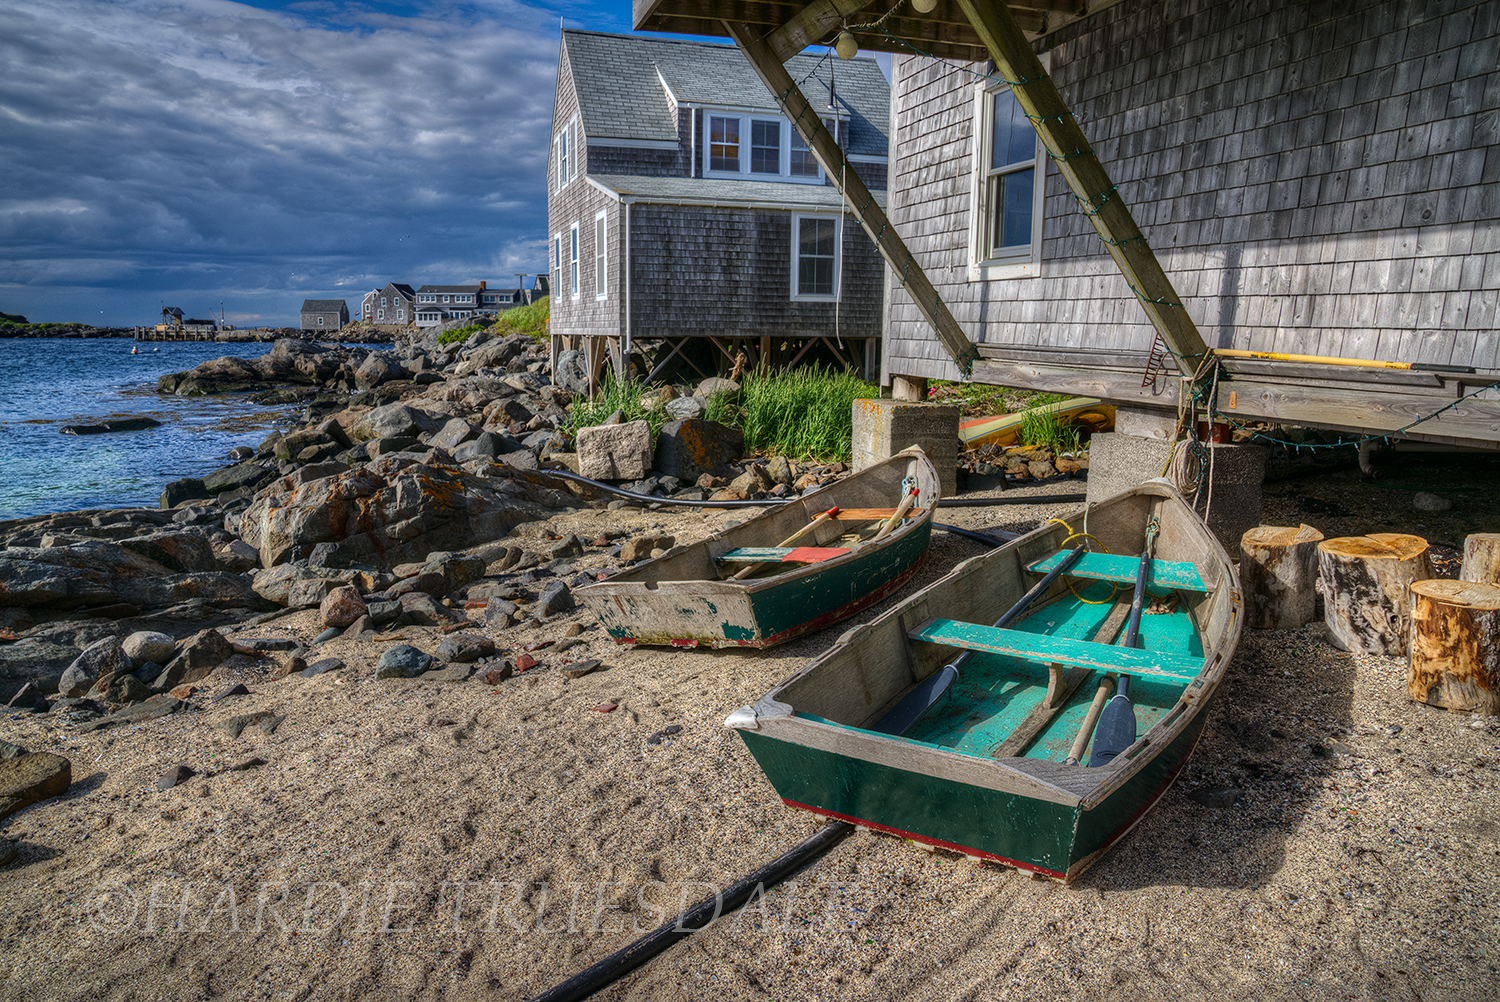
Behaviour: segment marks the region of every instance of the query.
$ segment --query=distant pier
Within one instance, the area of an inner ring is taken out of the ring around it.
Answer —
[[[170,328],[136,327],[134,331],[134,340],[139,342],[152,341],[212,341],[216,339],[216,332],[209,328]]]

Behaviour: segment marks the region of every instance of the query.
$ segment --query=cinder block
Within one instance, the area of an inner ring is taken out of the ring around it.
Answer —
[[[918,445],[924,450],[940,476],[941,487],[944,497],[951,496],[956,492],[956,471],[959,441],[958,431],[959,408],[949,405],[905,402],[886,399],[860,399],[852,404],[853,432],[852,468],[859,471],[887,458],[912,445]]]

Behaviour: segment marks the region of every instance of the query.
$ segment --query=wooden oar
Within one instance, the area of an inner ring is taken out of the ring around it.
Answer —
[[[917,492],[914,488],[903,496],[900,503],[894,513],[875,535],[871,541],[877,541],[892,531],[901,521],[911,509],[915,501]]]
[[[1090,767],[1099,767],[1107,764],[1136,742],[1137,724],[1133,706],[1128,697],[1129,676],[1122,673],[1119,677],[1117,692],[1104,707],[1094,737],[1094,748],[1090,758]],[[1146,530],[1146,541],[1137,573],[1130,617],[1123,646],[1127,648],[1136,647],[1151,566],[1151,551],[1158,528],[1158,521],[1153,517]]]
[[[820,525],[837,516],[840,509],[836,506],[819,515],[808,524],[778,544],[778,547],[788,547],[810,534]],[[733,575],[730,580],[741,580],[767,565],[763,562],[750,565]]]

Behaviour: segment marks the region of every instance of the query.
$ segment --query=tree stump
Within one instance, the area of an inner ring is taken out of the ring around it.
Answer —
[[[1465,541],[1462,568],[1459,576],[1461,580],[1490,584],[1500,584],[1500,533],[1477,533],[1468,536]]]
[[[1272,526],[1261,526],[1246,531],[1241,538],[1239,574],[1246,605],[1246,625],[1255,629],[1296,629],[1315,618],[1318,575],[1317,543],[1323,540],[1323,533],[1305,524],[1297,528]]]
[[[1434,706],[1489,715],[1500,714],[1500,586],[1484,583],[1438,579],[1415,582],[1411,587],[1412,640],[1408,674],[1408,691],[1413,700]]]
[[[1325,603],[1325,616],[1330,642],[1344,650],[1381,655],[1403,655],[1408,652],[1411,632],[1409,588],[1413,582],[1432,578],[1427,541],[1418,536],[1377,532],[1367,536],[1334,538],[1318,544],[1319,584]]]

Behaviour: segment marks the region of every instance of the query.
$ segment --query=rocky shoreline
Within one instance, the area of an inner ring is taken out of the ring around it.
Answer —
[[[785,808],[721,720],[835,641],[829,630],[763,652],[617,648],[570,596],[572,587],[747,517],[740,510],[655,508],[599,493],[558,473],[601,466],[605,456],[572,453],[561,430],[579,370],[571,357],[549,374],[543,347],[523,338],[483,338],[441,349],[433,337],[382,351],[279,342],[265,358],[208,364],[164,379],[163,393],[251,389],[303,403],[302,423],[242,449],[223,470],[169,486],[159,508],[68,512],[0,523],[0,697],[9,704],[0,741],[0,889],[10,906],[0,918],[0,980],[15,999],[181,996],[184,985],[204,996],[478,999],[530,997],[596,961],[814,832],[822,820]],[[1154,811],[1073,888],[863,830],[807,871],[669,952],[611,990],[614,998],[931,997],[1488,998],[1499,974],[1492,937],[1500,896],[1494,774],[1500,719],[1440,713],[1408,701],[1401,660],[1334,651],[1315,622],[1295,632],[1246,633],[1194,757]],[[841,465],[736,458],[693,476],[635,442],[635,492],[768,500],[840,477]],[[1314,521],[1332,534],[1392,528],[1413,516],[1398,506],[1375,512],[1356,471],[1267,489],[1268,521]],[[1012,484],[1007,507],[954,509],[948,519],[970,529],[1027,529],[1064,510],[1043,497],[1053,487]],[[700,386],[666,392],[675,430],[733,451],[733,435],[702,426]],[[921,587],[981,550],[979,544],[940,532],[912,587]],[[972,456],[968,489],[1000,490],[999,472],[1044,460]],[[1479,516],[1458,506],[1434,532],[1460,537]],[[638,428],[600,426],[613,464]]]

